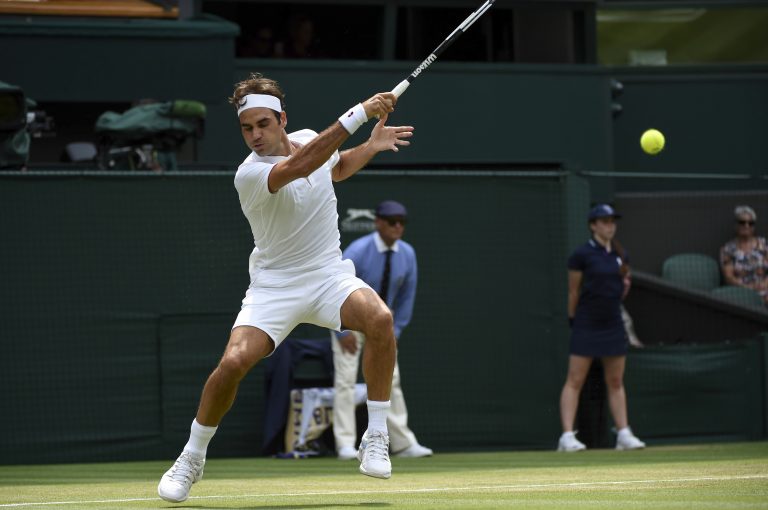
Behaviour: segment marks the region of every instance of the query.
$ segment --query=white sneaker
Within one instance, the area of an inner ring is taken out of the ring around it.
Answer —
[[[645,448],[646,444],[642,441],[637,438],[629,429],[626,433],[618,433],[616,445],[616,450],[630,450],[641,449]]]
[[[338,451],[338,460],[349,460],[357,458],[357,451],[354,447],[350,446],[342,446]]]
[[[433,455],[433,450],[417,443],[415,443],[405,449],[399,452],[394,455],[398,457],[409,458],[427,457]]]
[[[359,469],[362,474],[373,477],[387,479],[391,477],[391,463],[389,457],[389,439],[386,433],[379,431],[366,431],[363,435],[357,455],[358,460],[361,462]]]
[[[205,461],[205,459],[184,451],[179,457],[174,464],[163,476],[158,486],[158,495],[163,499],[167,501],[176,503],[185,501],[188,497],[192,484],[202,479]]]
[[[557,451],[560,452],[575,452],[585,450],[586,446],[576,438],[574,432],[564,432],[561,436],[559,440]]]

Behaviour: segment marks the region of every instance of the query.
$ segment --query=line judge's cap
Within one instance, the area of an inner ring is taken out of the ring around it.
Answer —
[[[610,217],[617,218],[621,218],[621,215],[616,212],[610,205],[606,204],[598,204],[591,209],[588,216],[589,221],[599,218]]]
[[[407,212],[405,206],[398,202],[391,200],[381,202],[376,208],[375,213],[376,217],[385,217],[398,216],[407,217]]]

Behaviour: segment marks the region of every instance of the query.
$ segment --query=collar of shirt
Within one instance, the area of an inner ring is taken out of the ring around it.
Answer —
[[[397,239],[391,247],[388,247],[382,239],[378,232],[374,232],[374,241],[378,252],[383,253],[391,249],[394,253],[399,251],[399,242]]]
[[[611,253],[612,251],[612,247],[611,250],[610,250],[596,241],[594,238],[590,238],[588,242],[593,248],[601,251],[607,253]]]

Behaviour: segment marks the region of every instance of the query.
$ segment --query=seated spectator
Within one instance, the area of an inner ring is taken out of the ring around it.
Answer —
[[[721,248],[720,257],[721,270],[728,285],[747,287],[756,291],[761,295],[768,307],[768,244],[764,237],[755,236],[756,214],[751,207],[744,205],[735,207],[736,229],[736,237],[728,242]]]
[[[323,57],[315,38],[315,30],[313,20],[305,15],[298,15],[290,19],[287,40],[277,44],[275,48],[277,57],[288,58],[316,58]]]
[[[267,26],[260,26],[252,36],[244,40],[240,50],[240,57],[257,58],[271,58],[276,56],[276,52],[275,47],[276,43],[273,29]]]

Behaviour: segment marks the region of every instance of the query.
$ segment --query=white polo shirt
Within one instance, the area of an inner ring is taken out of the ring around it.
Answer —
[[[274,193],[270,193],[268,186],[268,176],[273,166],[287,156],[272,156],[260,157],[253,151],[238,168],[234,181],[242,208],[252,230],[255,246],[249,259],[249,269],[252,285],[257,278],[270,280],[323,267],[341,260],[340,239],[338,224],[337,202],[331,176],[332,169],[339,161],[340,156],[337,150],[324,164],[307,178],[296,179]],[[304,145],[317,136],[316,132],[306,129],[288,134],[289,140]]]

